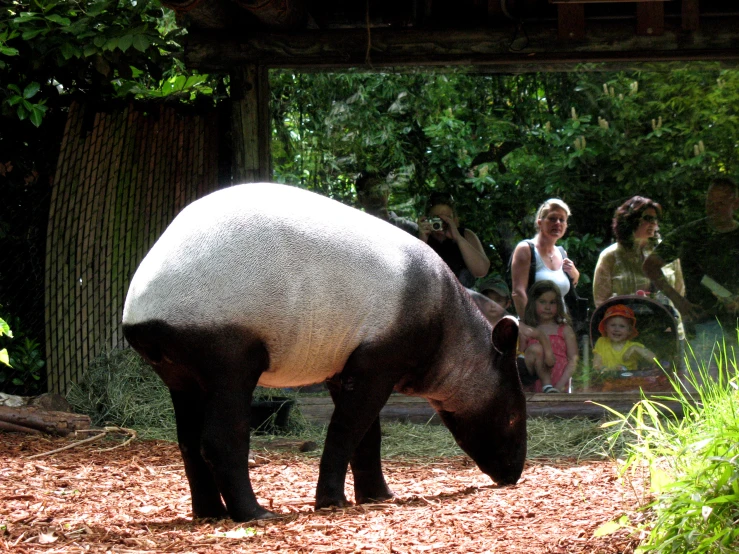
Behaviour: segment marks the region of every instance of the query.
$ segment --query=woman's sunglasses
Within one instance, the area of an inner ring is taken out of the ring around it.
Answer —
[[[659,221],[657,217],[652,215],[644,215],[640,218],[644,221],[648,223],[656,223]]]

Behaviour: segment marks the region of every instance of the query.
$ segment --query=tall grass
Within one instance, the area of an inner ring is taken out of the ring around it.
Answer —
[[[739,399],[739,373],[737,369],[737,353],[724,343],[718,345],[715,357],[719,372],[709,371],[705,363],[694,364],[697,369],[688,369],[685,376],[670,378],[674,391],[671,396],[652,400],[643,399],[626,415],[615,413],[617,420],[608,424],[617,426],[609,438],[626,444],[624,472],[638,468],[647,468],[650,474],[651,500],[645,507],[648,513],[645,529],[649,536],[640,547],[640,552],[675,553],[734,553],[739,551],[739,419],[736,412]],[[669,409],[659,400],[676,400],[682,408],[682,417]]]

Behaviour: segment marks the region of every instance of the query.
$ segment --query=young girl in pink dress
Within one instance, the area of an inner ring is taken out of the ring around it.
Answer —
[[[548,365],[544,354],[545,350],[538,340],[522,338],[519,347],[524,353],[524,359],[528,373],[534,373],[539,377],[534,386],[535,392],[553,393],[570,391],[570,381],[578,363],[578,348],[576,336],[569,322],[559,287],[553,281],[543,280],[535,283],[528,291],[528,299],[523,319],[525,323],[540,330],[544,340],[549,340],[555,360],[553,367]]]

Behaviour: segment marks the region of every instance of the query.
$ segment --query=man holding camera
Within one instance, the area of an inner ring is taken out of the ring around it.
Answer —
[[[463,285],[470,288],[474,285],[476,278],[483,277],[488,273],[490,262],[485,253],[481,243],[475,233],[459,224],[451,196],[435,193],[430,197],[427,217],[420,218],[418,223],[419,227],[418,235],[419,239],[427,243],[446,262]]]
[[[708,188],[705,201],[706,217],[680,227],[667,236],[645,260],[643,270],[657,288],[670,298],[683,317],[689,336],[688,341],[698,364],[706,363],[714,374],[716,367],[714,354],[716,347],[726,345],[728,352],[737,347],[737,330],[739,315],[739,273],[735,267],[739,258],[739,222],[734,216],[739,207],[739,188],[733,180],[722,176],[714,180]],[[661,270],[665,264],[677,258],[681,260],[687,296],[683,298],[665,278]]]

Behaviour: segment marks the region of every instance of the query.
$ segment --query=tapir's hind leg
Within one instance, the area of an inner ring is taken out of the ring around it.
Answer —
[[[221,496],[209,466],[205,461],[201,453],[201,440],[204,415],[203,413],[202,396],[198,391],[192,392],[186,392],[170,390],[176,420],[178,441],[191,491],[193,516],[197,518],[221,518],[226,516],[227,512],[221,500]]]
[[[250,410],[249,403],[261,373],[268,368],[268,355],[263,343],[248,344],[244,337],[218,336],[204,351],[199,361],[200,369],[206,391],[202,440],[202,452],[204,458],[211,468],[216,485],[224,500],[230,517],[235,521],[245,521],[270,518],[275,516],[258,504],[250,482],[248,464],[250,437]]]
[[[210,333],[195,333],[183,337],[182,333],[170,333],[166,350],[168,359],[177,359],[177,370],[162,364],[156,369],[170,388],[176,415],[178,437],[192,496],[193,513],[195,517],[222,517],[226,514],[236,521],[270,518],[275,516],[258,504],[250,482],[248,464],[250,433],[250,399],[261,374],[269,367],[269,357],[264,344],[232,328]]]

